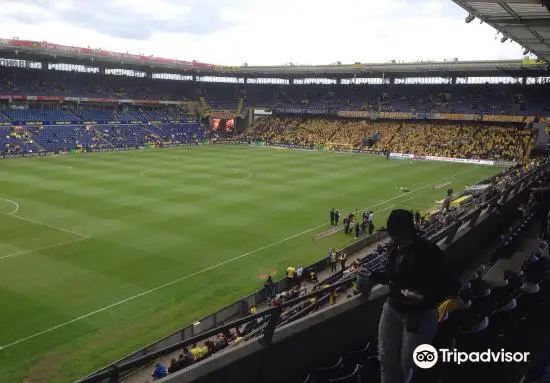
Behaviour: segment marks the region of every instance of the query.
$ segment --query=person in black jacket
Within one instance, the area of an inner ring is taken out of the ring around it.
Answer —
[[[381,383],[402,383],[408,380],[414,368],[413,353],[416,347],[422,344],[430,344],[437,331],[437,305],[447,297],[457,293],[460,288],[460,283],[449,276],[444,264],[444,254],[436,245],[420,237],[415,229],[413,213],[399,209],[391,212],[387,224],[387,230],[394,244],[389,251],[388,264],[383,272],[370,272],[369,278],[376,283],[389,285],[389,296],[383,308],[379,324],[379,354],[381,365]]]

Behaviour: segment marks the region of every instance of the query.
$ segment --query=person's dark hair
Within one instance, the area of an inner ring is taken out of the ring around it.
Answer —
[[[387,223],[387,230],[389,235],[392,236],[398,234],[414,234],[416,233],[413,214],[410,211],[402,209],[396,209],[391,212],[388,218]]]

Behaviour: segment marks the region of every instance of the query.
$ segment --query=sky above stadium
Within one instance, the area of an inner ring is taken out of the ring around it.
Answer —
[[[126,52],[228,65],[306,64],[319,64],[365,62],[440,60],[516,59],[522,57],[522,48],[514,42],[501,43],[493,28],[476,20],[468,25],[463,20],[468,13],[449,0],[142,0],[0,0],[0,37],[25,39]]]

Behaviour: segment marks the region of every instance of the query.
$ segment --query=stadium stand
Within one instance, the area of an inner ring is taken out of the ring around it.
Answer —
[[[518,85],[476,85],[442,86],[438,85],[428,86],[419,85],[408,87],[402,85],[386,86],[383,91],[377,91],[376,88],[357,85],[352,85],[344,87],[321,85],[310,85],[305,92],[301,86],[280,94],[276,104],[281,107],[297,106],[307,109],[369,110],[383,112],[410,112],[455,113],[513,114],[526,115],[533,114],[548,115],[550,110],[544,101],[546,87],[527,89]]]
[[[531,130],[515,127],[502,127],[489,125],[416,123],[398,122],[388,123],[349,121],[316,117],[310,118],[278,117],[260,119],[246,134],[245,139],[253,141],[263,141],[275,144],[286,144],[313,147],[320,147],[330,143],[333,148],[343,144],[350,145],[357,149],[368,149],[375,152],[387,151],[414,154],[420,156],[433,156],[472,159],[489,159],[522,162],[528,159],[534,143],[534,137]],[[366,139],[374,136],[378,138],[370,148],[366,144]]]
[[[190,85],[182,88],[180,82],[161,80],[150,81],[149,79],[123,76],[104,75],[96,73],[85,73],[58,71],[49,71],[46,78],[41,71],[19,68],[1,67],[0,74],[2,81],[0,88],[0,94],[8,94],[29,95],[33,96],[46,95],[52,96],[59,95],[77,97],[89,97],[131,99],[149,99],[176,100],[195,99],[195,87]]]
[[[276,108],[297,108],[309,110],[342,110],[392,112],[478,114],[497,114],[527,116],[535,115],[550,116],[550,108],[546,101],[550,85],[544,84],[526,87],[520,84],[432,85],[386,85],[382,88],[357,85],[303,85],[283,88],[270,85],[246,84],[246,106]],[[1,67],[0,72],[2,79],[0,94],[9,95],[91,97],[125,99],[196,100],[202,97],[206,103],[204,107],[208,110],[230,110],[235,111],[244,86],[228,84],[204,83],[198,87],[191,81],[171,81],[159,79],[132,78],[94,73],[63,72],[49,71],[46,79],[39,71],[20,68]]]
[[[2,155],[67,152],[71,150],[80,150],[87,151],[111,148],[129,148],[144,147],[148,145],[158,146],[180,144],[195,144],[204,140],[206,136],[203,128],[198,123],[166,123],[153,126],[142,124],[127,125],[123,124],[83,125],[51,125],[27,126],[23,129],[14,127],[1,127],[0,147]]]

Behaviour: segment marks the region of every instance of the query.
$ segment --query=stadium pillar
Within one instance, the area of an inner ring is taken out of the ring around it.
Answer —
[[[524,76],[522,78],[522,85],[525,85],[523,86],[527,85],[527,78],[528,77]]]
[[[390,85],[394,85],[395,83],[395,79],[394,77],[390,77],[389,79],[390,83]]]
[[[151,71],[153,70],[148,70],[146,73],[148,79],[152,79],[153,72]]]
[[[289,81],[289,85],[294,85],[294,78],[290,78]]]
[[[42,70],[46,71],[47,69],[48,71],[48,64],[50,64],[46,61],[43,61],[41,62]]]
[[[242,79],[244,80],[244,84],[247,84],[248,83],[248,79],[249,78],[245,77]]]
[[[341,80],[343,80],[339,77],[337,78],[336,79],[336,83],[337,85],[341,85]]]
[[[194,74],[193,73],[192,80],[195,84],[197,80],[196,78],[196,75]]]
[[[455,85],[456,85],[456,80],[457,80],[456,76],[453,76],[452,79],[452,84]]]
[[[99,73],[104,75],[106,72],[104,71],[106,71],[105,67],[99,67]]]

